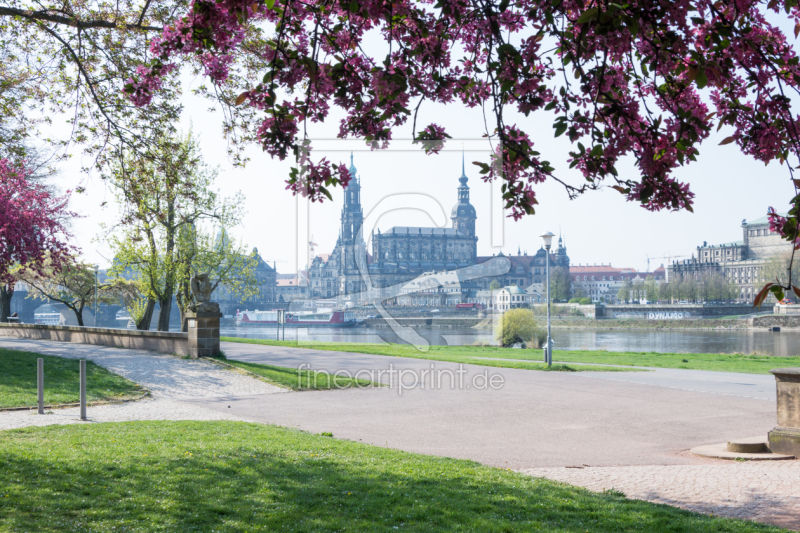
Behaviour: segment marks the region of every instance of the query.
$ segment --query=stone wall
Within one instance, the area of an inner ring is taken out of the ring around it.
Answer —
[[[144,350],[181,355],[189,355],[188,337],[187,333],[180,333],[103,328],[95,328],[72,326],[49,326],[34,324],[14,324],[0,323],[0,336],[32,339],[39,340],[50,340]]]
[[[796,315],[765,315],[751,318],[748,320],[749,326],[754,327],[767,327],[767,328],[776,326],[784,328],[796,328],[800,327],[800,316]]]
[[[740,304],[718,305],[696,304],[673,305],[665,304],[655,304],[651,305],[614,305],[598,306],[596,317],[601,318],[625,318],[648,319],[688,319],[750,314],[759,311],[772,311],[772,304],[765,304],[759,309],[755,309],[749,304]]]

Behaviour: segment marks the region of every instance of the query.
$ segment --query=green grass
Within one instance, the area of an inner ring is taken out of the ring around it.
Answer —
[[[282,367],[225,359],[225,363],[235,367],[243,369],[264,378],[271,383],[298,391],[339,389],[346,388],[375,386],[376,384],[369,380],[331,375],[325,372],[307,370]]]
[[[634,352],[582,351],[555,351],[553,369],[565,371],[624,371],[629,366],[641,366],[761,374],[768,374],[771,368],[800,367],[800,357],[778,357],[736,354],[702,354]],[[428,352],[420,352],[410,345],[386,344],[330,343],[263,340],[225,337],[222,341],[307,348],[448,361],[499,367],[544,370],[544,364],[538,362],[542,357],[542,350],[511,349],[494,346],[430,346]],[[532,362],[517,362],[503,361],[499,359],[512,359],[529,360]],[[624,368],[596,366],[592,365],[619,365]],[[570,365],[565,363],[586,363],[579,365]]]
[[[625,499],[619,491],[600,493],[465,461],[414,454],[270,426],[233,422],[136,422],[31,428],[0,432],[0,531],[80,532],[249,532],[272,531],[319,532],[345,531],[366,532],[406,531],[419,532],[628,532],[776,532],[780,529],[752,522],[701,515],[669,506]]]
[[[279,346],[285,346],[324,350],[349,352],[433,360],[494,367],[536,370],[573,372],[580,371],[637,371],[636,369],[601,366],[554,364],[548,369],[544,363],[540,362],[543,356],[541,350],[506,349],[497,347],[459,346],[430,346],[428,352],[421,352],[411,345],[355,343],[335,343],[284,341],[222,337],[220,341]],[[510,359],[529,359],[532,361],[503,361],[500,357]],[[498,357],[493,360],[478,359],[478,357]]]
[[[32,407],[37,405],[37,358],[44,358],[44,397],[45,405],[55,405],[79,402],[79,360],[69,359],[16,350],[0,349],[0,408]],[[87,360],[87,401],[121,400],[140,396],[145,390],[134,383]]]

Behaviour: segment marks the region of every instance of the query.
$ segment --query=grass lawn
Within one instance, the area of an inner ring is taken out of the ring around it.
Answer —
[[[762,532],[782,530],[757,523],[700,515],[672,507],[625,499],[618,491],[597,494],[583,489],[464,461],[413,454],[271,426],[234,422],[135,422],[31,428],[0,432],[0,531],[163,532],[353,531],[370,532],[401,531],[523,532],[527,531],[610,532]]]
[[[611,371],[624,371],[629,369],[590,365],[642,366],[762,374],[768,374],[770,369],[784,367],[800,367],[800,357],[778,357],[732,354],[664,354],[649,352],[567,351],[554,350],[553,370],[580,371],[594,370]],[[261,340],[224,337],[222,341],[307,348],[437,360],[500,367],[544,370],[541,350],[511,349],[492,346],[430,346],[428,352],[420,352],[410,345],[388,344],[333,343]],[[513,359],[530,360],[531,363],[504,361],[498,359]],[[588,365],[570,365],[565,363],[588,363]]]
[[[378,385],[369,380],[330,375],[324,372],[302,370],[226,359],[223,361],[232,366],[246,370],[261,377],[274,384],[297,391],[314,390],[323,390],[373,386]]]
[[[554,364],[548,369],[544,363],[540,362],[543,358],[541,350],[504,349],[499,347],[451,346],[430,346],[428,352],[422,352],[410,345],[390,344],[306,342],[250,339],[227,337],[221,337],[220,341],[253,344],[298,347],[303,348],[393,356],[442,361],[505,368],[511,368],[550,371],[638,371],[634,369],[602,366]],[[492,357],[512,359],[531,359],[531,361],[506,361],[499,359],[490,360],[478,359],[476,357]]]
[[[69,359],[16,350],[0,349],[0,408],[23,407],[37,406],[37,358],[44,358],[44,397],[45,405],[53,405],[79,402],[79,360]],[[87,360],[87,401],[121,400],[140,396],[145,390],[134,383]]]

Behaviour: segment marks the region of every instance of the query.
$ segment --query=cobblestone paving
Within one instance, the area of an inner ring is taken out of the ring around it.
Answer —
[[[214,397],[230,397],[288,392],[288,389],[278,387],[207,361],[193,360],[143,351],[45,341],[23,341],[2,339],[0,347],[23,350],[68,358],[90,360],[151,390],[151,398],[135,402],[87,407],[87,415],[91,421],[100,422],[143,420],[240,420],[241,418],[180,401],[190,399]],[[32,426],[79,423],[79,408],[51,409],[47,416],[38,416],[35,410],[0,412],[0,430]],[[45,365],[45,384],[48,370]]]
[[[624,492],[627,497],[671,505],[702,513],[764,522],[800,530],[800,461],[730,462],[726,461],[712,464],[653,466],[550,468],[522,469],[522,473],[581,486],[597,492],[612,488]]]

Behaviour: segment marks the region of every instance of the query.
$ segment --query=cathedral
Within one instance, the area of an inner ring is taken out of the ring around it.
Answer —
[[[457,200],[450,213],[452,228],[395,226],[385,231],[379,230],[371,234],[372,254],[368,253],[362,229],[364,218],[361,203],[361,182],[351,154],[351,180],[344,190],[344,203],[340,219],[339,237],[332,253],[317,255],[310,266],[308,274],[308,297],[314,299],[336,299],[339,305],[360,305],[393,297],[384,289],[402,284],[427,272],[453,271],[487,262],[495,256],[477,256],[476,211],[470,200],[470,192],[462,154],[462,173],[458,180]],[[461,284],[464,289],[474,291],[487,288],[492,280],[496,279],[503,285],[516,285],[524,288],[541,281],[546,253],[543,248],[534,256],[508,255],[512,267],[507,274],[494,278],[482,278]],[[559,237],[559,246],[551,256],[551,265],[569,268],[569,259]],[[367,283],[362,275],[368,272]]]

